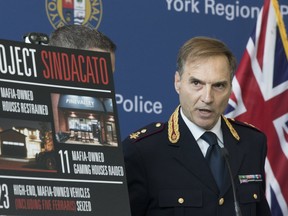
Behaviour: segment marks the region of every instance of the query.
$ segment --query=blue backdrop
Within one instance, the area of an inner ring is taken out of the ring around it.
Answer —
[[[256,21],[257,15],[263,3],[263,0],[155,0],[136,1],[132,0],[121,1],[117,0],[110,1],[100,0],[86,0],[85,4],[92,8],[94,13],[90,21],[91,25],[108,35],[117,45],[115,80],[116,97],[118,105],[118,114],[120,122],[120,129],[122,139],[131,132],[153,121],[166,121],[172,112],[178,104],[178,97],[174,90],[173,82],[176,65],[176,55],[180,46],[191,37],[201,35],[215,37],[225,42],[231,49],[240,61],[249,36]],[[63,7],[59,9],[60,2],[56,0],[1,0],[0,5],[0,24],[1,28],[0,39],[23,41],[22,36],[28,32],[42,32],[48,34],[53,31],[56,24],[51,21],[51,14],[54,10],[55,15],[65,14]],[[287,19],[288,7],[287,1],[281,0],[280,3],[285,21]]]

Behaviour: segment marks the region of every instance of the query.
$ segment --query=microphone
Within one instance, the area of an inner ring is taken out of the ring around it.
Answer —
[[[242,216],[241,210],[239,204],[239,203],[236,196],[235,184],[234,182],[232,173],[228,157],[229,157],[229,155],[228,150],[224,147],[219,149],[221,149],[222,156],[224,157],[224,158],[227,165],[230,178],[232,187],[234,202],[234,204],[236,216]]]

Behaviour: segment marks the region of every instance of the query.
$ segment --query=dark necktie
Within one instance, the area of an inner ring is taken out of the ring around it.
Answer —
[[[209,164],[211,171],[218,186],[218,189],[221,190],[223,178],[224,173],[225,163],[223,156],[222,157],[220,146],[219,146],[217,141],[217,137],[213,132],[207,131],[200,137],[204,140],[210,145],[208,149],[205,157],[207,160]]]

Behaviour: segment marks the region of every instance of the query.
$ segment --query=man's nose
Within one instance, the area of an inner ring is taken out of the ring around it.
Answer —
[[[212,87],[211,85],[207,85],[203,88],[202,101],[205,103],[209,103],[213,102],[214,99],[213,94]]]

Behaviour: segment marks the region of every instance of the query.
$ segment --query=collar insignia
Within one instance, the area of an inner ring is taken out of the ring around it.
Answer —
[[[238,134],[232,125],[226,117],[222,115],[223,118],[231,133],[235,139],[239,141],[240,139],[239,135]]]
[[[175,110],[171,116],[170,117],[168,123],[168,137],[170,142],[173,143],[177,143],[180,137],[179,126],[178,122],[179,118],[179,112],[180,104]]]

